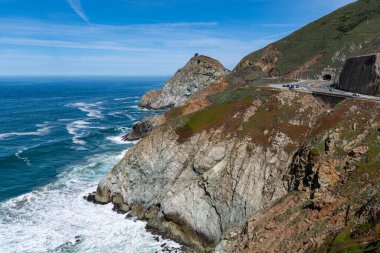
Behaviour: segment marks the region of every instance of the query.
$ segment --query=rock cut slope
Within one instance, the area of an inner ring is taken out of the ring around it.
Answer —
[[[341,90],[368,95],[375,96],[380,96],[380,53],[375,54],[360,56],[348,59],[343,68],[337,88]]]

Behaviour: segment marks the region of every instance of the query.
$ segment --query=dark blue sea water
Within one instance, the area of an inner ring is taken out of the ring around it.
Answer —
[[[111,205],[99,206],[86,202],[82,197],[95,189],[98,182],[122,157],[126,150],[135,143],[121,142],[121,136],[130,131],[132,125],[145,117],[161,113],[141,109],[137,107],[140,97],[148,90],[161,87],[167,79],[162,77],[120,78],[0,78],[0,252],[159,252],[162,241],[156,242],[151,234],[145,231],[143,222],[135,222],[113,212]],[[173,241],[168,243],[177,246]]]

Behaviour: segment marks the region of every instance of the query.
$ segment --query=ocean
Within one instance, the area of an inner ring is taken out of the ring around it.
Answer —
[[[140,109],[137,105],[140,98],[147,91],[154,88],[159,88],[167,81],[167,77],[76,77],[70,78],[27,77],[23,78],[0,78],[0,252],[103,252],[120,252],[137,253],[164,252],[163,244],[169,247],[180,248],[177,243],[153,235],[146,231],[144,222],[133,219],[128,219],[123,215],[113,212],[111,204],[103,206],[88,202],[82,198],[95,190],[98,183],[135,143],[122,141],[120,137],[130,131],[133,124],[146,117],[156,115],[163,112]]]

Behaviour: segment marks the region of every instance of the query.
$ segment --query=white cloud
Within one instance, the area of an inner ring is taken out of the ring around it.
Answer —
[[[81,4],[81,0],[67,0],[68,3],[77,15],[83,20],[87,23],[89,24],[90,23],[88,18],[83,9]]]
[[[250,28],[248,33],[245,27],[238,26],[224,27],[214,22],[208,22],[137,24],[118,26],[95,24],[89,26],[81,24],[57,24],[39,20],[23,19],[0,19],[0,75],[21,74],[27,75],[36,74],[77,74],[125,75],[172,74],[197,52],[216,58],[229,68],[233,68],[241,58],[247,54],[280,38],[281,34],[262,33],[255,31],[255,27]]]

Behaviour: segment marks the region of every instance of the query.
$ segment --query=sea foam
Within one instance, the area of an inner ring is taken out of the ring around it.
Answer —
[[[30,253],[39,252],[107,252],[111,253],[122,252],[138,253],[163,252],[161,245],[165,243],[170,247],[179,248],[178,243],[160,238],[156,241],[154,236],[145,230],[146,223],[127,219],[123,216],[112,211],[112,205],[96,205],[83,199],[85,195],[95,190],[99,175],[103,174],[116,163],[125,152],[118,154],[107,154],[94,156],[86,160],[84,164],[67,170],[61,174],[56,182],[0,204],[0,252],[26,252]]]
[[[23,132],[12,132],[0,134],[0,139],[4,139],[9,138],[15,136],[41,136],[49,134],[52,127],[53,126],[50,126],[48,122],[46,122],[42,124],[37,124],[36,127],[39,128],[35,131]]]
[[[102,103],[103,102],[90,103],[83,102],[79,102],[75,103],[71,103],[66,106],[78,108],[80,110],[87,113],[87,116],[91,118],[95,118],[100,119],[104,118],[101,111],[102,107],[100,106]]]

